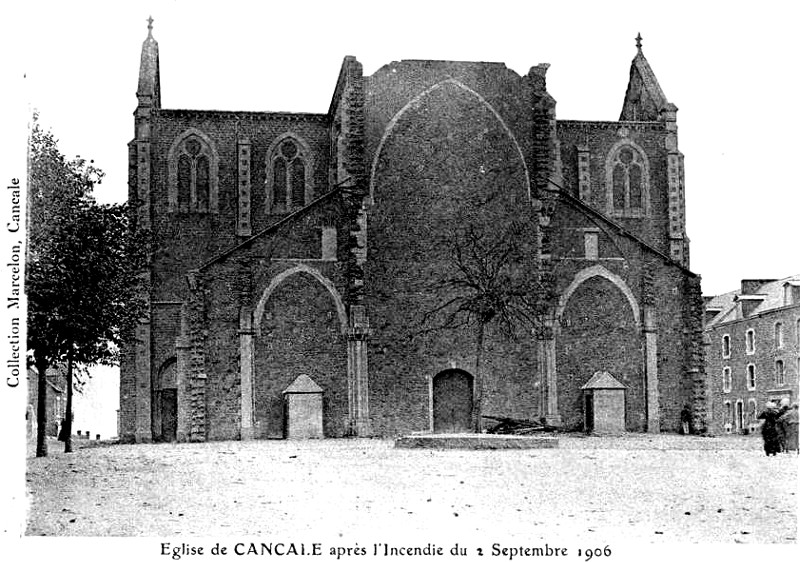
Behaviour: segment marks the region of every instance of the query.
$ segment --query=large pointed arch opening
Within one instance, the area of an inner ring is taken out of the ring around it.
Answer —
[[[286,390],[300,377],[311,380],[319,388],[322,402],[322,422],[325,436],[340,437],[350,434],[350,385],[348,375],[347,318],[343,302],[333,283],[318,270],[308,265],[299,264],[274,276],[263,292],[253,311],[251,344],[243,346],[242,361],[251,361],[251,367],[243,371],[243,405],[249,398],[252,409],[242,411],[252,419],[252,436],[258,438],[283,438],[286,434]]]
[[[646,396],[644,342],[641,327],[640,308],[632,291],[621,277],[598,265],[580,271],[561,295],[556,313],[556,351],[558,411],[564,430],[583,430],[587,413],[584,387],[597,372],[606,372],[624,387],[624,426],[627,431],[644,431],[647,427],[647,400]]]
[[[374,155],[370,170],[370,185],[369,198],[370,202],[375,202],[375,185],[378,166],[387,140],[391,137],[398,123],[408,111],[417,108],[427,96],[448,85],[452,85],[475,97],[497,120],[515,147],[524,171],[525,183],[528,201],[531,199],[531,193],[530,176],[524,154],[515,136],[503,118],[497,111],[483,96],[456,79],[450,78],[433,85],[415,96],[391,118],[384,131]]]
[[[345,333],[347,326],[347,316],[345,307],[341,296],[333,283],[318,270],[310,266],[299,264],[280,273],[273,278],[262,294],[254,310],[253,317],[255,335],[260,335],[261,329],[261,322],[263,315],[265,306],[270,297],[278,286],[291,276],[298,274],[305,274],[313,278],[324,286],[331,296],[333,300],[339,320],[342,332]]]

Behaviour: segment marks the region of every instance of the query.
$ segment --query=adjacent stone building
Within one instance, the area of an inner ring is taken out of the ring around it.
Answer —
[[[758,427],[757,415],[769,400],[779,402],[784,398],[797,402],[800,367],[800,274],[780,280],[758,279],[741,280],[741,289],[706,299],[706,322],[705,331],[707,370],[711,384],[712,404],[709,429],[716,433],[738,433],[749,432]]]
[[[624,387],[624,428],[629,431],[677,431],[683,406],[691,403],[698,428],[705,424],[701,279],[689,270],[689,243],[685,231],[683,156],[678,149],[676,107],[668,102],[638,42],[619,121],[559,121],[545,82],[548,65],[540,64],[522,76],[500,63],[411,60],[390,63],[366,77],[357,59],[345,56],[326,114],[168,109],[160,107],[159,49],[151,31],[143,45],[130,157],[130,201],[136,210],[136,227],[151,233],[150,262],[143,278],[150,305],[148,319],[140,325],[136,344],[126,350],[121,371],[120,438],[131,441],[279,438],[287,436],[287,389],[302,375],[305,387],[321,391],[323,436],[388,436],[413,431],[464,431],[476,429],[482,415],[542,420],[569,430],[585,428],[584,386],[596,372],[606,372]]]

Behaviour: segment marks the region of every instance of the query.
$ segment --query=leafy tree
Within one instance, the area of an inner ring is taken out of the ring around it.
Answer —
[[[29,175],[28,254],[26,276],[26,290],[28,298],[28,348],[38,375],[38,411],[37,456],[46,456],[45,426],[46,422],[46,371],[52,364],[67,364],[67,410],[65,418],[65,452],[71,452],[72,395],[75,365],[114,364],[118,361],[119,345],[130,337],[143,309],[143,301],[139,295],[138,273],[144,262],[144,243],[130,230],[128,208],[124,205],[99,205],[92,197],[93,187],[101,181],[103,173],[91,163],[79,158],[68,160],[61,154],[52,133],[43,130],[35,118],[30,142]]]

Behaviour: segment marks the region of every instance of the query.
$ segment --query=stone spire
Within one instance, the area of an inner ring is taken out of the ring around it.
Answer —
[[[636,38],[637,53],[631,64],[629,82],[620,118],[621,121],[654,121],[667,118],[669,113],[674,119],[674,114],[677,109],[674,105],[669,103],[642,51],[642,37],[639,33]]]
[[[159,63],[158,42],[153,38],[152,31],[153,17],[148,17],[148,35],[142,46],[137,96],[140,107],[147,107],[160,108],[160,84]]]

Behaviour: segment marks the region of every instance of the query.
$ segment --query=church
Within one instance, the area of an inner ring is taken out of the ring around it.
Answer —
[[[708,386],[703,365],[701,278],[689,269],[689,241],[686,234],[683,154],[678,149],[677,107],[668,101],[638,41],[618,121],[561,121],[546,86],[547,64],[536,65],[522,76],[501,63],[418,60],[393,61],[366,77],[357,58],[345,56],[326,114],[161,108],[159,50],[150,22],[142,48],[133,139],[129,144],[129,194],[134,226],[149,235],[148,267],[141,274],[149,311],[120,362],[120,440],[130,442],[323,437],[389,437],[407,433],[482,431],[497,417],[539,421],[565,431],[587,431],[611,417],[620,432],[678,431],[682,409],[690,407],[696,429],[705,427]]]

